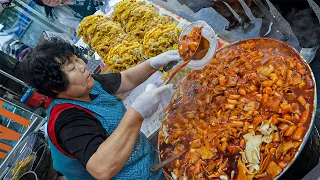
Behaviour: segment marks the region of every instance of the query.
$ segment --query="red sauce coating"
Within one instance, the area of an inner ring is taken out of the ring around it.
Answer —
[[[246,145],[243,136],[251,131],[256,135],[263,135],[260,129],[263,123],[270,123],[278,129],[272,131],[272,138],[270,142],[262,142],[259,148],[260,152],[260,170],[253,175],[252,179],[272,179],[278,176],[293,160],[309,127],[314,109],[314,82],[310,71],[300,57],[286,46],[276,41],[265,39],[254,39],[237,43],[222,49],[217,52],[214,59],[201,71],[192,71],[180,84],[165,112],[165,119],[162,125],[166,127],[168,135],[165,140],[164,132],[160,130],[159,141],[159,154],[162,161],[186,149],[190,150],[168,166],[164,170],[168,177],[173,173],[180,179],[186,176],[190,179],[219,179],[221,175],[236,179],[249,178],[250,173],[241,173],[244,169],[241,163],[248,167],[248,162],[243,162],[242,155],[245,151]],[[169,144],[171,148],[166,148]]]

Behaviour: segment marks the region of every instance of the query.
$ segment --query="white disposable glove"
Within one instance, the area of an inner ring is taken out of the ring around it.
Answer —
[[[161,101],[162,95],[165,91],[169,90],[172,88],[172,84],[167,85],[159,87],[156,86],[152,84],[149,84],[146,88],[145,92],[144,92],[139,96],[137,98],[133,103],[132,106],[143,118],[148,118],[152,116],[156,111]]]
[[[166,65],[172,61],[176,61],[180,59],[181,59],[180,54],[179,56],[178,50],[171,50],[169,51],[168,51],[157,56],[150,59],[150,64],[153,68],[158,69],[158,68],[166,66]]]

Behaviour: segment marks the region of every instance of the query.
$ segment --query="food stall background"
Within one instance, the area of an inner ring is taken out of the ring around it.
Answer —
[[[251,1],[252,6],[246,6],[242,3],[241,6],[233,6],[232,1],[220,2],[223,7],[222,9],[215,7],[208,1],[203,0],[195,2],[196,1],[171,0],[169,1],[157,0],[150,1],[159,5],[185,19],[189,21],[204,20],[210,25],[221,38],[228,42],[232,42],[243,39],[264,36],[283,40],[295,47],[299,51],[303,50],[299,38],[290,26],[291,25],[269,1],[265,1],[264,4],[269,9],[270,7],[271,14],[276,16],[276,21],[271,24],[271,22],[257,6]],[[41,34],[45,30],[61,33],[63,32],[60,28],[56,29],[52,28],[52,23],[57,21],[51,20],[39,16],[36,18],[27,18],[31,16],[37,16],[37,13],[28,13],[29,9],[24,9],[23,2],[27,4],[32,1],[22,1],[24,2],[15,1],[20,9],[11,9],[17,14],[21,9],[25,11],[23,14],[26,18],[20,18],[24,22],[21,27],[24,27],[22,32],[18,38],[21,42],[31,47],[38,43],[41,38],[34,33]],[[292,167],[287,174],[291,173],[295,178],[294,174],[297,173],[301,175],[311,170],[315,165],[319,163],[319,134],[316,128],[314,128],[307,144],[295,164],[298,164],[297,168]],[[317,83],[319,86],[320,70],[320,56],[320,51],[305,49],[306,57],[315,54],[315,58],[310,65],[316,77]],[[87,62],[91,68],[91,72],[100,72],[99,68],[96,69],[100,63],[94,60]],[[73,36],[74,30],[69,30],[64,34],[69,34],[73,40],[77,40],[77,37]],[[140,87],[135,90],[137,95],[143,91],[144,87]],[[120,0],[110,0],[110,7]],[[311,45],[304,45],[305,48],[314,47],[318,47],[312,43]],[[320,128],[319,116],[318,112],[316,123]],[[16,30],[14,25],[9,28],[12,31]],[[41,8],[37,9],[35,5],[35,9],[39,12],[43,12]],[[82,51],[89,52],[85,46]],[[107,8],[107,14],[113,8]],[[81,49],[83,44],[79,43]],[[226,15],[223,13],[230,11]],[[292,24],[292,19],[288,19]],[[312,6],[317,10],[318,7]],[[11,22],[17,22],[16,19]],[[30,8],[33,5],[29,4]],[[308,0],[307,3],[312,2]],[[315,28],[317,28],[316,24],[315,22]],[[34,27],[38,29],[31,29]],[[269,33],[269,26],[271,28]],[[250,8],[252,11],[250,14]],[[240,0],[239,2],[244,2]]]

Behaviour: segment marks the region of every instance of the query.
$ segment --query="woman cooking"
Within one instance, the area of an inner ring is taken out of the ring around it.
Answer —
[[[50,101],[47,104],[49,145],[51,149],[55,169],[66,176],[68,180],[91,179],[164,179],[162,171],[154,173],[149,172],[150,167],[158,163],[157,152],[151,145],[145,135],[140,132],[140,128],[144,119],[149,117],[156,111],[161,99],[161,95],[172,86],[168,85],[160,87],[148,85],[145,91],[137,98],[128,110],[114,95],[126,92],[131,90],[143,82],[161,67],[166,65],[170,62],[180,59],[177,51],[169,51],[146,61],[130,69],[119,73],[96,75],[90,75],[87,65],[75,54],[72,46],[59,40],[55,39],[41,44],[28,54],[23,62],[29,79],[29,84],[39,92],[49,97]]]

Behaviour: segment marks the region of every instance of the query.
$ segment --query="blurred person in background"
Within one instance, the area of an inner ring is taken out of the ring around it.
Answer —
[[[108,3],[108,0],[34,0],[35,3],[40,6],[43,6],[47,17],[52,17],[56,16],[61,23],[65,25],[76,29],[84,17],[94,14],[97,10],[102,9],[102,11],[104,6]]]

